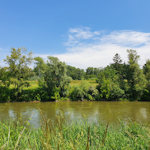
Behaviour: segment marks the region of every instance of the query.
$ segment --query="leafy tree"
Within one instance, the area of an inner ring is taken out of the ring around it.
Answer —
[[[139,57],[140,57],[135,50],[129,49],[131,50],[127,50],[128,54],[128,61],[129,67],[128,78],[128,82],[130,87],[129,91],[130,95],[130,97],[136,99],[140,99],[146,86],[146,79],[144,74],[143,73],[142,68],[141,70],[138,64]]]
[[[84,70],[82,69],[77,68],[72,66],[67,65],[67,75],[69,76],[74,80],[80,80],[84,78],[85,74]]]
[[[86,70],[86,76],[87,80],[89,78],[96,78],[98,75],[100,71],[100,68],[88,67]]]
[[[123,62],[119,54],[117,52],[113,58],[113,62],[115,62],[110,65],[111,68],[116,70],[116,74],[118,75],[118,82],[120,86],[121,89],[124,90],[125,94],[125,97],[128,98],[129,98],[129,87],[128,80],[129,76],[128,78],[129,74],[128,75],[129,71],[129,65],[125,63],[121,63]]]
[[[80,85],[78,86],[73,87],[71,90],[70,96],[72,100],[85,100],[83,99],[91,100],[95,100],[98,94],[98,90],[95,88],[90,86],[90,84],[86,81],[82,81]]]
[[[150,82],[150,60],[147,60],[145,65],[143,66],[143,70],[145,75],[148,82],[149,84]]]
[[[60,96],[62,97],[67,95],[67,90],[69,83],[71,79],[66,75],[66,67],[65,63],[61,62],[58,58],[49,56],[48,59],[48,60],[45,73],[44,74],[44,79],[45,83],[44,85],[46,89],[48,94],[48,98],[52,99],[56,99],[55,100],[60,98]]]
[[[3,86],[9,87],[10,83],[8,82],[9,78],[9,74],[8,69],[7,67],[2,67],[4,68],[0,68],[0,85],[5,85]]]
[[[146,88],[143,95],[142,99],[147,100],[149,100],[150,98],[150,60],[147,60],[145,65],[143,67],[143,71],[147,80],[147,83]]]
[[[33,75],[32,70],[30,67],[31,64],[33,59],[32,58],[32,53],[27,53],[27,51],[26,49],[18,48],[19,49],[12,48],[10,56],[7,56],[6,60],[5,61],[7,64],[8,66],[9,78],[10,76],[9,80],[10,84],[12,84],[14,92],[13,90],[13,93],[14,97],[16,100],[20,100],[21,95],[24,87],[26,86],[27,87],[29,86],[29,82],[27,80]]]
[[[36,57],[34,58],[35,62],[35,66],[34,71],[39,78],[42,78],[46,69],[46,65],[44,61],[41,57]]]
[[[94,68],[92,67],[88,67],[86,70],[86,75],[93,75],[94,73]]]
[[[119,83],[119,77],[116,72],[117,71],[113,69],[109,66],[108,66],[102,70],[99,75],[98,80],[97,79],[98,84],[97,88],[99,92],[99,101],[100,99],[107,100],[118,100],[120,98],[124,97],[124,90],[121,89]]]
[[[8,87],[9,87],[9,82],[7,81],[8,79],[8,74],[7,67],[6,67],[1,68],[0,66],[0,102],[6,102],[10,101],[10,91]]]

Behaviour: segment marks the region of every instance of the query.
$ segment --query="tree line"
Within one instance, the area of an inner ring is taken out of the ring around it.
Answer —
[[[89,67],[85,70],[71,66],[67,65],[56,57],[48,56],[47,61],[44,61],[41,57],[37,57],[33,58],[31,52],[28,53],[26,49],[18,48],[18,49],[12,47],[10,55],[5,58],[4,61],[6,63],[5,67],[0,66],[0,102],[23,101],[47,101],[64,100],[68,99],[73,100],[98,100],[96,101],[105,100],[140,100],[146,101],[150,100],[150,60],[147,60],[145,64],[142,68],[139,66],[138,61],[140,57],[134,49],[127,50],[128,59],[127,63],[123,62],[119,54],[115,54],[113,58],[113,63],[103,68],[99,68]],[[79,85],[70,87],[70,82],[73,80],[83,80]],[[38,81],[38,87],[33,89],[28,87],[32,86],[29,81]],[[96,81],[98,86],[94,87],[85,81],[91,79]]]

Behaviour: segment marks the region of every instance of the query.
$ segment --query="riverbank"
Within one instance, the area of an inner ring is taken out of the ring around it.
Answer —
[[[40,87],[38,84],[38,81],[34,80],[36,81],[27,81],[30,86],[28,87],[23,87],[23,88],[19,93],[11,84],[9,88],[7,88],[3,86],[0,87],[0,103],[11,102],[40,102],[59,101],[69,101],[67,100],[74,101],[150,101],[149,95],[148,97],[147,94],[149,93],[143,93],[143,97],[142,95],[141,98],[138,99],[126,96],[124,94],[121,96],[113,96],[115,95],[111,93],[109,89],[105,89],[104,94],[105,92],[108,93],[104,96],[101,95],[103,95],[98,88],[98,82],[97,84],[96,80],[72,80],[68,87],[67,86],[66,92],[62,93],[65,95],[60,94],[56,92],[53,96],[50,96],[50,93],[44,87]],[[111,98],[107,95],[111,95],[112,94]]]
[[[150,127],[134,122],[130,122],[127,124],[121,123],[118,127],[107,124],[89,124],[86,122],[73,122],[70,124],[67,123],[63,117],[59,117],[54,121],[47,120],[43,116],[43,123],[39,129],[31,129],[28,122],[22,122],[21,120],[16,122],[11,121],[9,122],[0,122],[0,149],[53,149],[51,150],[60,149],[64,150],[78,149],[82,150],[97,149],[95,150],[102,149],[131,149],[135,150],[142,149],[150,149]]]

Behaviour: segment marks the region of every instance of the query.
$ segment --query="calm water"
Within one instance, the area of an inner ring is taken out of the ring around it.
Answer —
[[[55,118],[59,112],[63,112],[67,116],[68,120],[74,120],[79,121],[77,120],[85,119],[89,121],[90,122],[95,122],[100,121],[105,122],[116,123],[120,120],[128,120],[128,119],[141,122],[144,123],[150,123],[150,102],[48,102],[44,103],[1,103],[0,106],[0,120],[5,120],[18,118],[22,117],[25,121],[26,120],[30,119],[31,124],[37,128],[40,124],[41,117],[41,113],[50,119],[55,119]]]

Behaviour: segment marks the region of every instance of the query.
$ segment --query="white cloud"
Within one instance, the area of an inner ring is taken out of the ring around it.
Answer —
[[[69,29],[68,38],[67,43],[66,41],[65,45],[71,47],[76,45],[76,44],[80,45],[78,44],[83,44],[84,40],[94,39],[102,33],[98,31],[93,31],[93,32],[89,29],[91,28],[85,27],[81,27],[83,28],[73,28]]]
[[[127,61],[127,54],[126,50],[129,49],[133,49],[137,50],[137,52],[141,57],[140,62],[139,60],[140,65],[143,65],[147,59],[150,59],[150,33],[139,32],[135,31],[115,31],[108,33],[106,33],[98,31],[91,31],[90,28],[81,28],[70,29],[69,31],[68,38],[68,42],[65,43],[69,43],[66,48],[67,52],[63,54],[58,54],[54,56],[58,57],[61,61],[65,61],[68,64],[81,68],[86,68],[90,66],[97,67],[104,67],[112,62],[112,59],[115,54],[115,53],[119,53],[124,61]]]
[[[133,31],[116,31],[114,32],[109,33],[111,34],[106,35],[101,39],[103,42],[110,43],[115,43],[117,44],[137,47],[141,45],[142,44],[148,44],[150,41],[150,33],[146,33]]]
[[[150,59],[150,33],[141,32],[135,31],[129,31],[125,30],[119,31],[113,31],[109,33],[108,32],[100,31],[93,31],[89,28],[87,27],[84,27],[80,28],[71,28],[68,33],[68,39],[65,44],[66,49],[65,53],[53,55],[57,57],[62,61],[66,62],[67,64],[81,68],[86,68],[90,66],[95,67],[104,67],[112,63],[112,59],[115,54],[115,53],[119,53],[122,59],[127,62],[127,54],[126,50],[129,49],[133,49],[137,50],[137,53],[141,56],[140,59],[139,63],[141,66],[145,63],[147,59]],[[4,49],[0,49],[0,62],[9,52],[10,51]],[[46,60],[47,56],[49,56],[52,54],[34,54],[34,56],[40,56],[44,58]]]

